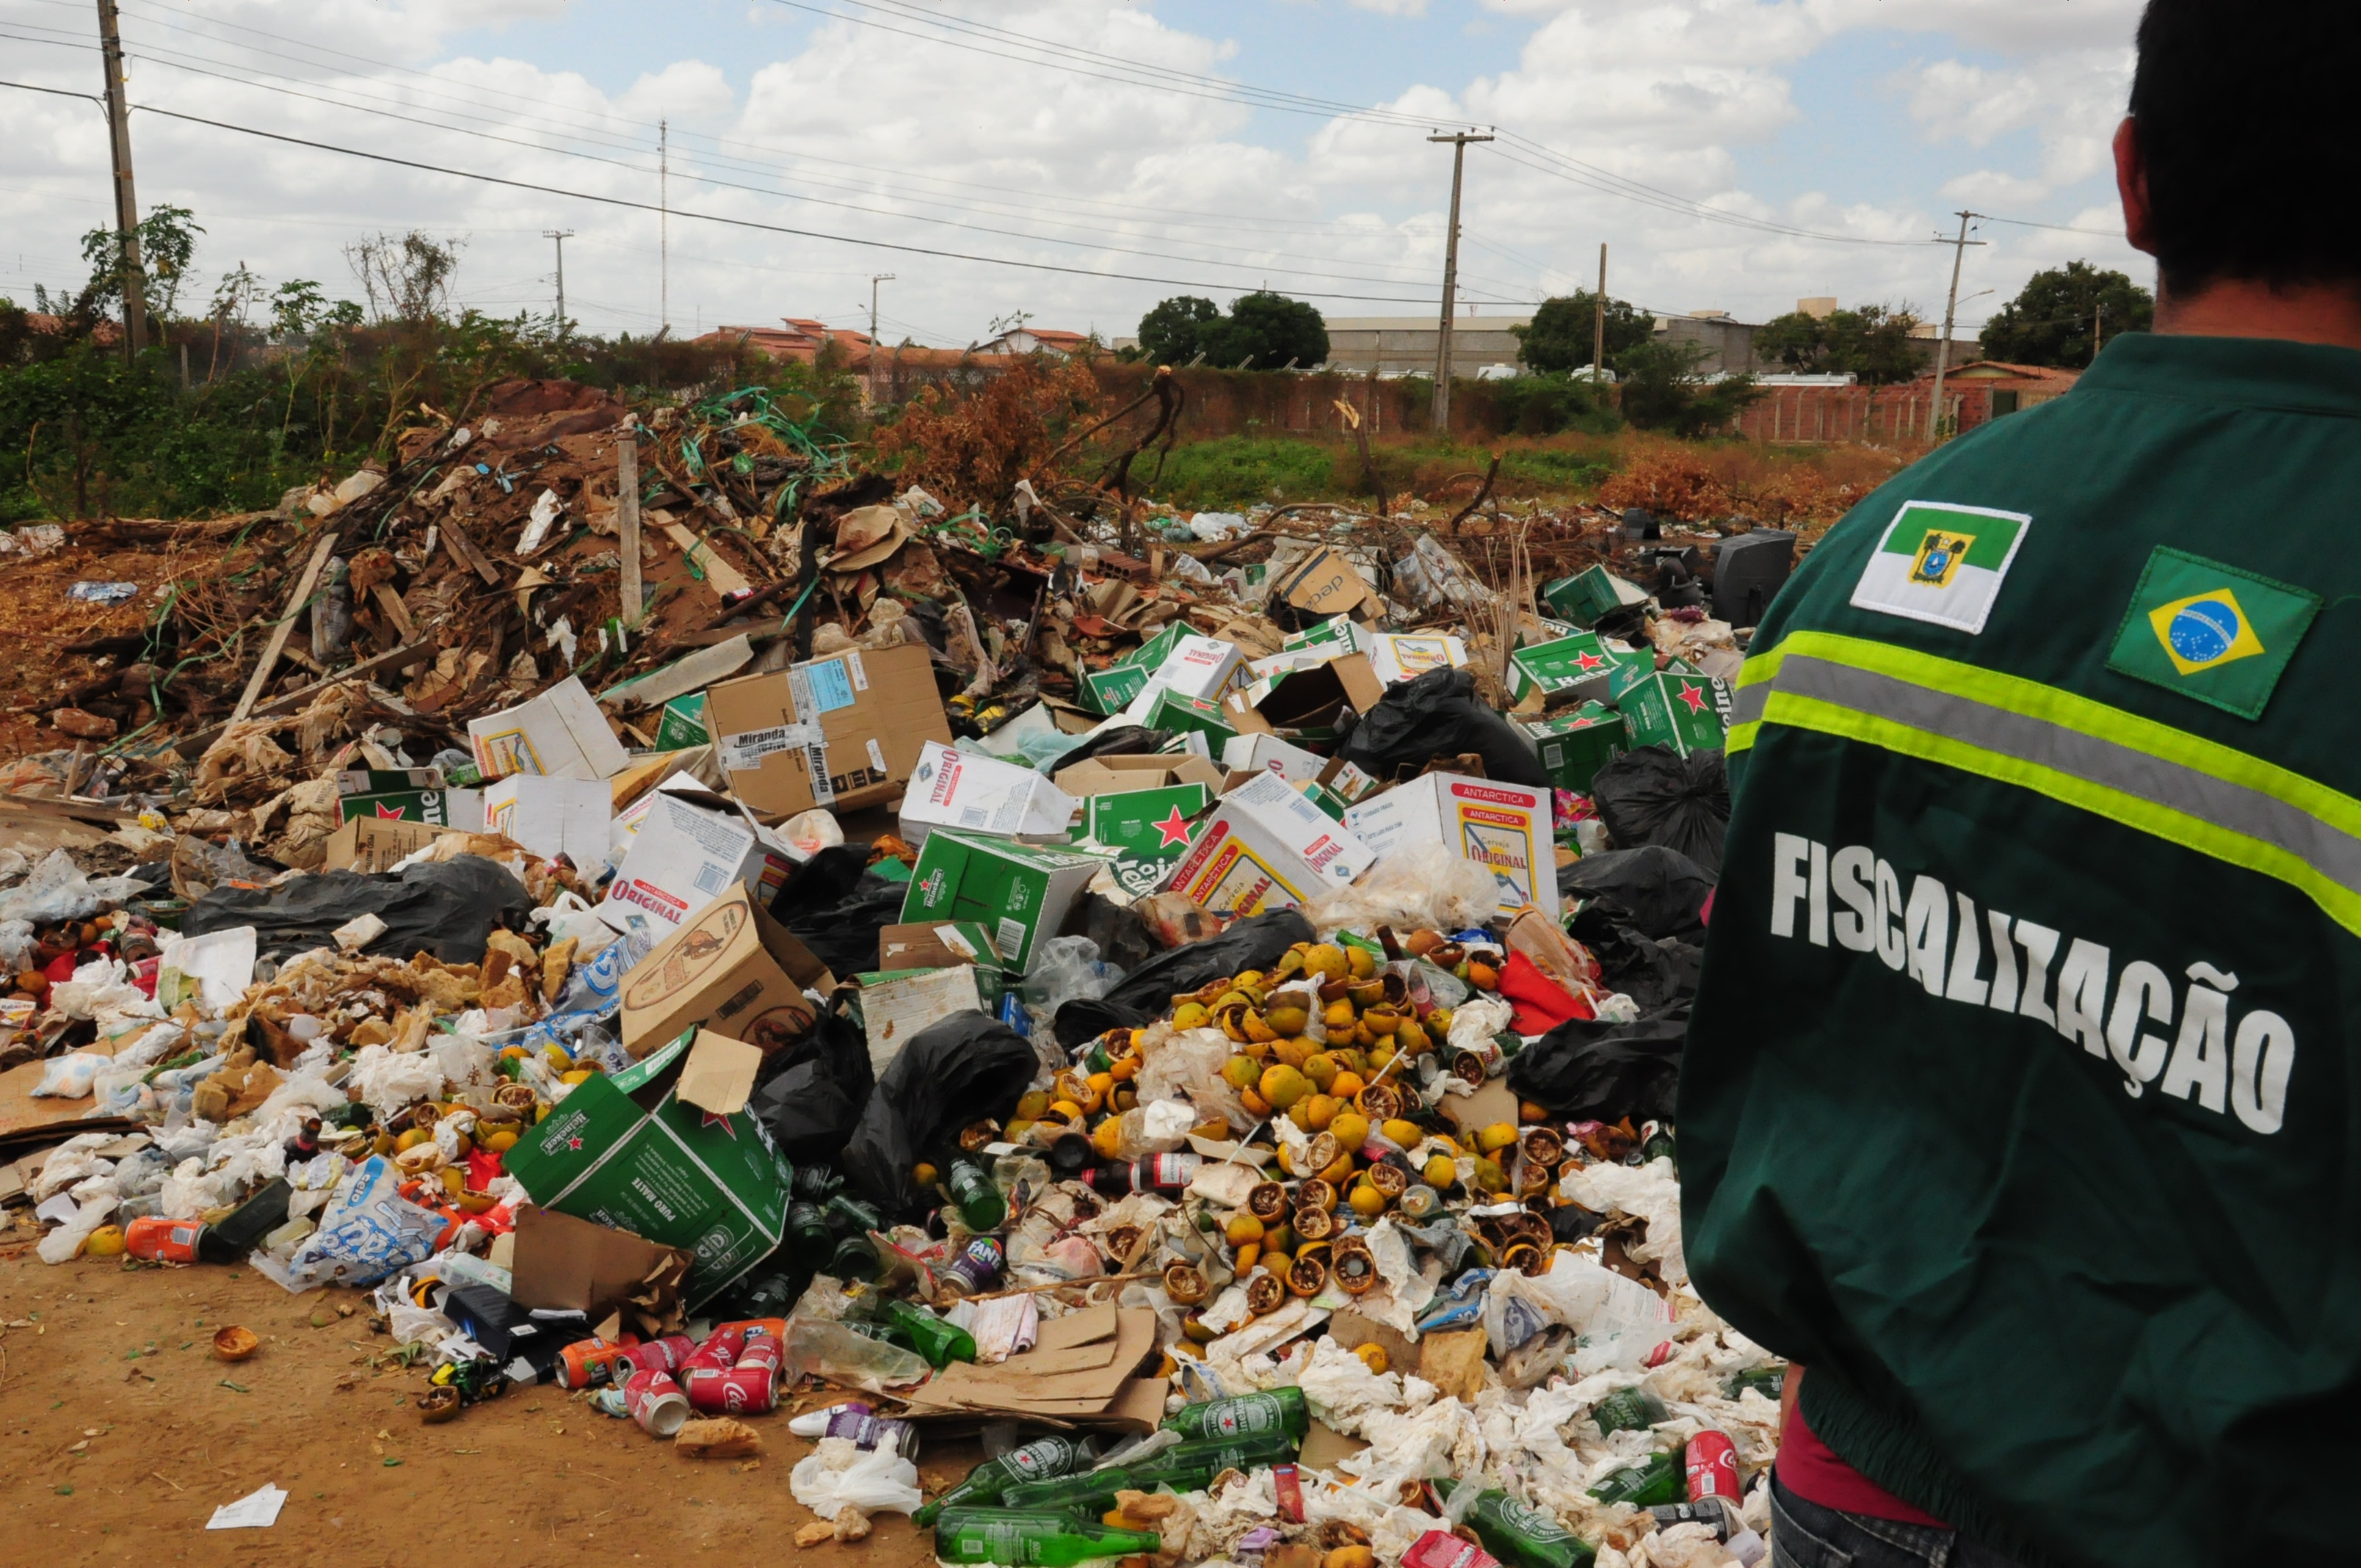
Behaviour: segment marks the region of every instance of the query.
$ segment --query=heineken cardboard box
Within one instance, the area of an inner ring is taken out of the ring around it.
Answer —
[[[1319,893],[1352,883],[1375,861],[1376,854],[1355,835],[1277,775],[1263,773],[1228,793],[1197,831],[1189,852],[1172,872],[1167,885],[1206,909],[1245,916],[1299,905]]]
[[[1223,766],[1233,773],[1272,772],[1296,784],[1317,779],[1330,761],[1268,733],[1240,734],[1224,741],[1221,755]]]
[[[899,817],[901,837],[921,846],[939,827],[1001,837],[1063,837],[1072,820],[1078,802],[1043,775],[974,750],[962,750],[930,741],[924,746],[900,805]]]
[[[620,1073],[591,1076],[507,1152],[503,1167],[541,1207],[696,1255],[684,1287],[684,1304],[693,1312],[777,1247],[784,1236],[793,1173],[759,1119],[746,1110],[763,1054],[752,1045],[709,1031],[687,1030]]]
[[[1106,857],[1068,848],[1047,848],[962,830],[939,828],[927,837],[900,913],[904,924],[973,921],[983,924],[1006,970],[1018,976],[1027,972],[1041,946],[1062,925],[1075,900],[1107,861]]]
[[[1622,714],[1594,700],[1570,711],[1541,719],[1517,722],[1518,732],[1532,745],[1554,787],[1587,794],[1597,772],[1605,762],[1629,748],[1628,732]]]
[[[693,1025],[708,1025],[768,1054],[801,1037],[814,1025],[817,1010],[805,994],[807,987],[826,995],[837,983],[826,966],[763,909],[745,884],[734,885],[662,939],[624,975],[620,1001],[621,1043],[633,1058],[644,1058]],[[662,927],[649,921],[644,927],[660,933]]]
[[[627,767],[630,755],[609,728],[608,720],[578,677],[571,676],[521,706],[471,720],[467,728],[476,765],[485,780],[496,780],[517,773],[605,780]]]
[[[1146,728],[1203,735],[1210,746],[1218,746],[1237,731],[1223,701],[1212,698],[1190,697],[1151,682],[1123,713],[1127,720]]]
[[[1217,794],[1223,782],[1223,771],[1204,758],[1180,752],[1100,756],[1061,769],[1053,776],[1056,785],[1069,795],[1083,800],[1087,810],[1088,797],[1106,794],[1167,789],[1182,784],[1197,784]]]
[[[1186,622],[1175,620],[1104,670],[1086,672],[1081,694],[1085,705],[1108,717],[1119,713],[1145,688],[1156,670],[1191,631]]]
[[[1511,653],[1512,696],[1520,701],[1535,687],[1546,694],[1575,687],[1587,681],[1609,682],[1619,668],[1644,674],[1653,668],[1653,653],[1614,647],[1594,633],[1577,632],[1572,636],[1520,649]],[[1601,696],[1612,696],[1611,689],[1601,687]]]
[[[699,789],[687,775],[678,775],[643,798],[644,810],[636,808],[618,866],[597,912],[618,931],[641,924],[659,933],[675,929],[733,888],[748,889],[764,909],[802,856],[774,834],[756,824],[737,801]]]
[[[654,740],[657,751],[672,751],[709,743],[712,738],[707,720],[707,698],[702,691],[672,699],[660,709]]]
[[[1565,620],[1579,629],[1589,630],[1603,616],[1622,606],[1645,603],[1649,597],[1645,590],[1608,572],[1602,565],[1548,584],[1542,589],[1542,599]]]
[[[1723,749],[1730,707],[1730,691],[1727,682],[1699,674],[1668,671],[1651,674],[1629,685],[1614,700],[1625,724],[1630,746],[1664,744],[1685,757],[1697,751]]]
[[[339,823],[358,819],[402,820],[482,831],[482,791],[447,789],[439,768],[385,769],[349,769],[337,773]]]
[[[1082,839],[1087,846],[1112,852],[1115,879],[1126,892],[1139,897],[1156,890],[1170,868],[1189,850],[1193,819],[1206,810],[1215,791],[1203,783],[1189,783],[1162,787],[1093,795],[1085,800]]]
[[[1352,805],[1345,814],[1344,826],[1379,857],[1418,844],[1440,842],[1465,860],[1490,871],[1499,887],[1497,914],[1508,914],[1531,904],[1554,920],[1559,910],[1553,840],[1554,807],[1550,790],[1439,773],[1431,773]]]
[[[840,811],[894,800],[911,778],[925,745],[951,740],[927,647],[913,645],[877,651],[851,650],[823,659],[719,683],[706,692],[707,717],[730,790],[757,816],[773,822],[818,806]]]
[[[1456,636],[1415,634],[1378,634],[1367,638],[1367,659],[1381,685],[1389,685],[1410,680],[1434,668],[1465,666],[1468,661],[1464,643]]]
[[[1653,655],[1642,659],[1618,663],[1609,670],[1608,700],[1612,701],[1659,672]],[[1686,661],[1675,657],[1668,658],[1664,667],[1664,673],[1681,674],[1702,674]]]
[[[1315,666],[1258,682],[1224,698],[1222,709],[1231,729],[1239,735],[1267,734],[1296,739],[1319,739],[1332,735],[1345,709],[1365,714],[1383,699],[1385,688],[1365,653],[1356,652],[1337,656]]]

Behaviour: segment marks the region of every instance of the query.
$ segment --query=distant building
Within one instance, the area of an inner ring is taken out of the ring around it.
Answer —
[[[2081,371],[2019,365],[1990,360],[1972,360],[1949,368],[1945,383],[1946,417],[1953,418],[1961,431],[2028,409],[2065,394],[2077,383]],[[1933,374],[1931,368],[1918,378],[1918,386],[1931,391]]]
[[[824,345],[832,341],[842,346],[854,364],[865,366],[870,344],[869,334],[855,329],[830,328],[818,320],[805,318],[783,318],[783,326],[776,328],[723,324],[695,340],[700,343],[721,345],[736,343],[780,360],[812,363]]]
[[[988,355],[1019,355],[1044,353],[1058,358],[1070,357],[1082,351],[1090,343],[1090,334],[1062,330],[1020,326],[975,345],[971,352]]]
[[[1374,368],[1381,377],[1434,373],[1441,333],[1438,313],[1419,316],[1328,318],[1324,323],[1330,344],[1326,369],[1365,375]],[[1520,342],[1511,328],[1531,325],[1532,312],[1493,314],[1462,314],[1454,321],[1453,364],[1455,377],[1490,377],[1512,373],[1519,361]]]

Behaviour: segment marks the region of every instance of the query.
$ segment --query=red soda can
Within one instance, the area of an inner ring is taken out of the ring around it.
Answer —
[[[556,1370],[559,1386],[571,1389],[597,1387],[610,1381],[621,1354],[640,1344],[636,1336],[626,1333],[612,1342],[596,1336],[563,1346]]]
[[[765,1333],[750,1336],[735,1364],[735,1369],[743,1371],[759,1367],[768,1370],[775,1376],[783,1365],[784,1353],[780,1340]]]
[[[734,1365],[745,1344],[746,1332],[744,1324],[726,1324],[716,1328],[683,1364],[684,1369],[705,1368],[727,1369]]]
[[[689,1417],[691,1405],[675,1380],[666,1371],[644,1370],[632,1373],[622,1386],[628,1412],[642,1429],[656,1438],[672,1437]]]
[[[774,1409],[775,1398],[775,1378],[770,1367],[722,1368],[707,1366],[688,1368],[684,1380],[689,1402],[696,1410],[707,1415],[762,1413]]]
[[[669,1373],[680,1370],[696,1349],[695,1342],[686,1335],[675,1334],[642,1343],[625,1352],[618,1362],[615,1374],[620,1379],[633,1373],[651,1370]]]
[[[1734,1503],[1742,1503],[1736,1453],[1731,1439],[1719,1431],[1708,1429],[1697,1433],[1686,1443],[1685,1457],[1688,1500],[1695,1501],[1709,1497],[1725,1498]]]

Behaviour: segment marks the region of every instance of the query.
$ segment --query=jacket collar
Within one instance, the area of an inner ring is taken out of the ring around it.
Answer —
[[[2092,367],[2079,380],[2074,389],[2126,392],[2201,403],[2226,404],[2361,418],[2361,351],[2276,339],[2209,337],[2127,333],[2108,343]]]

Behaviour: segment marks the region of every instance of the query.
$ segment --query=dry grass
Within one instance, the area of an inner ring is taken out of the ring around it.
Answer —
[[[1642,507],[1663,518],[1697,522],[1741,515],[1764,522],[1795,526],[1814,532],[1832,522],[1908,461],[1904,454],[1860,445],[1831,445],[1801,451],[1741,443],[1701,444],[1637,434],[1622,437],[1624,465],[1598,487],[1598,500],[1611,508]]]

